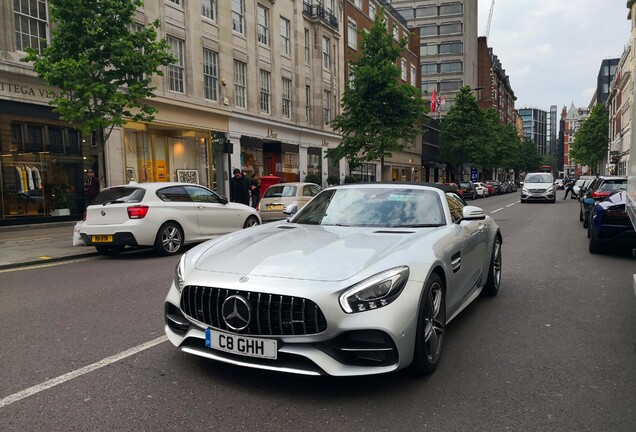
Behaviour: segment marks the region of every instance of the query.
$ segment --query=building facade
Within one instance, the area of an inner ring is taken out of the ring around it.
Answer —
[[[524,107],[518,110],[523,122],[524,135],[535,143],[539,155],[544,156],[547,154],[547,112],[537,108]]]
[[[570,149],[575,140],[575,135],[578,129],[589,113],[589,108],[576,108],[573,103],[568,110],[565,106],[562,109],[561,116],[563,127],[563,141],[564,163],[563,168],[565,176],[573,177],[577,177],[583,174],[588,174],[588,168],[580,166],[570,156]]]
[[[624,51],[619,61],[617,70],[611,83],[607,103],[609,114],[609,144],[607,173],[614,175],[627,175],[632,135],[631,130],[632,121],[633,89],[633,58],[631,46],[627,46]]]
[[[480,108],[485,109],[491,108],[496,110],[499,114],[501,122],[505,124],[514,124],[516,120],[515,101],[517,99],[511,86],[509,78],[498,57],[493,53],[493,49],[488,47],[486,37],[478,37],[478,86],[483,88],[479,102]]]
[[[602,104],[606,104],[610,90],[610,85],[618,68],[619,58],[611,58],[609,59],[604,59],[601,63],[597,77],[596,102]]]
[[[562,166],[558,164],[560,154],[562,159],[562,147],[560,150],[557,139],[558,133],[557,106],[553,104],[547,114],[546,131],[546,148],[547,146],[546,154],[552,157],[555,161],[557,163],[557,167]],[[563,170],[560,167],[559,170]]]
[[[142,26],[158,18],[161,22],[160,37],[165,38],[178,62],[167,66],[163,77],[155,77],[156,97],[148,102],[159,110],[152,123],[132,122],[114,130],[105,148],[106,172],[96,174],[109,185],[138,181],[193,181],[227,194],[232,168],[240,168],[248,174],[275,175],[286,181],[301,180],[309,173],[319,174],[324,185],[329,173],[344,179],[344,162],[331,164],[325,158],[325,149],[339,144],[340,138],[327,124],[338,113],[340,97],[344,88],[340,2],[333,1],[249,0],[189,2],[166,0],[146,3],[135,14],[135,25]],[[50,218],[78,217],[84,209],[83,180],[88,169],[98,170],[95,141],[59,119],[48,104],[50,94],[44,82],[36,77],[30,65],[20,62],[27,47],[43,49],[51,38],[47,0],[17,0],[0,5],[0,122],[0,162],[1,224],[24,223]]]

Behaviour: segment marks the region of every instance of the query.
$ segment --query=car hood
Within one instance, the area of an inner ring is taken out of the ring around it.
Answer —
[[[547,183],[543,182],[545,183],[525,183],[524,182],[523,187],[527,189],[547,189],[554,185],[551,183]]]
[[[364,269],[392,254],[402,250],[415,239],[432,233],[436,228],[425,228],[401,230],[397,229],[333,227],[289,224],[285,222],[240,231],[226,236],[221,240],[212,242],[210,247],[199,255],[195,265],[198,270],[246,275],[306,280],[339,281],[347,279]]]

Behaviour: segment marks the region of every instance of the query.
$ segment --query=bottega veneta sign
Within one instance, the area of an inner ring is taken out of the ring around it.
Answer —
[[[0,81],[0,93],[13,94],[25,96],[31,96],[50,99],[58,95],[54,92],[45,88],[35,87],[27,85],[20,84],[8,82],[4,82]]]

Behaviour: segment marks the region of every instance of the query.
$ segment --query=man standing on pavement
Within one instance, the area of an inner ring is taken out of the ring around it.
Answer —
[[[238,168],[233,169],[233,176],[230,180],[230,200],[233,202],[241,203],[249,206],[250,192],[250,183],[248,179],[244,176]]]
[[[89,168],[87,171],[87,178],[84,184],[84,188],[86,199],[86,207],[88,207],[99,193],[100,191],[99,179],[95,174],[93,169]]]

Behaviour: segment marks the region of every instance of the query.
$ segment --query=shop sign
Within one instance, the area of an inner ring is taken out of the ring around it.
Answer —
[[[56,92],[49,90],[45,88],[35,87],[18,83],[6,82],[0,81],[0,93],[11,95],[27,96],[51,99],[58,96]]]

